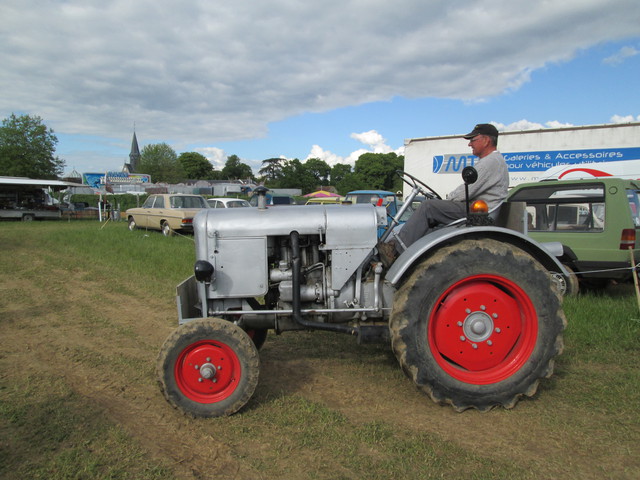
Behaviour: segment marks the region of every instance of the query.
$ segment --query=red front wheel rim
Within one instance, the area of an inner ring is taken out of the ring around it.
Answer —
[[[178,357],[174,369],[176,383],[181,392],[192,401],[200,403],[214,403],[222,401],[232,395],[238,386],[242,373],[240,361],[233,349],[225,343],[213,340],[203,340],[194,343],[185,348]]]
[[[503,277],[488,275],[478,275],[463,279],[448,288],[438,300],[429,320],[427,336],[431,351],[437,363],[448,375],[462,382],[481,385],[496,383],[509,378],[521,368],[531,356],[537,342],[538,326],[536,311],[530,298],[516,283]]]

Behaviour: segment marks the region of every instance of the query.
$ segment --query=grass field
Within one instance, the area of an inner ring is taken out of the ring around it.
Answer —
[[[228,418],[196,420],[183,416],[164,401],[153,376],[159,346],[177,325],[175,285],[191,274],[194,257],[193,238],[180,236],[167,238],[156,232],[128,231],[124,223],[64,222],[0,223],[0,479],[417,479],[440,478],[483,479],[640,479],[640,376],[639,372],[640,314],[632,286],[625,285],[565,300],[564,307],[568,322],[564,354],[557,359],[554,377],[542,383],[535,398],[522,401],[512,410],[496,409],[484,414],[472,410],[459,414],[435,404],[415,390],[386,345],[357,346],[351,338],[329,333],[307,332],[270,335],[261,353],[261,378],[255,396],[240,413]]]

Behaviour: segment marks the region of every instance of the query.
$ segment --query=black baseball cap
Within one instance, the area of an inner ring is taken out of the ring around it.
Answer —
[[[470,139],[478,135],[485,135],[494,137],[498,137],[498,130],[494,125],[490,124],[477,124],[472,131],[464,136],[465,139]]]

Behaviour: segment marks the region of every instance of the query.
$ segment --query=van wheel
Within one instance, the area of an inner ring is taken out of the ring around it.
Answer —
[[[541,378],[551,377],[555,357],[564,349],[562,335],[566,322],[561,306],[561,298],[552,285],[547,271],[532,257],[514,246],[491,240],[464,240],[439,251],[418,266],[397,293],[390,322],[393,350],[405,374],[435,402],[452,405],[458,412],[472,407],[484,412],[496,406],[512,408],[522,396],[534,396]]]

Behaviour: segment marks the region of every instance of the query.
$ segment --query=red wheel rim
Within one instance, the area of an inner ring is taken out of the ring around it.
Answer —
[[[447,289],[439,299],[429,321],[427,335],[430,349],[437,363],[447,374],[462,382],[481,385],[499,382],[510,377],[527,362],[536,345],[538,330],[537,314],[530,298],[517,284],[503,277],[488,275],[478,275],[463,279]]]
[[[240,361],[233,349],[224,343],[212,340],[203,340],[190,345],[181,352],[174,367],[174,373],[177,386],[184,395],[191,400],[200,403],[214,403],[224,400],[236,390],[242,374]]]

